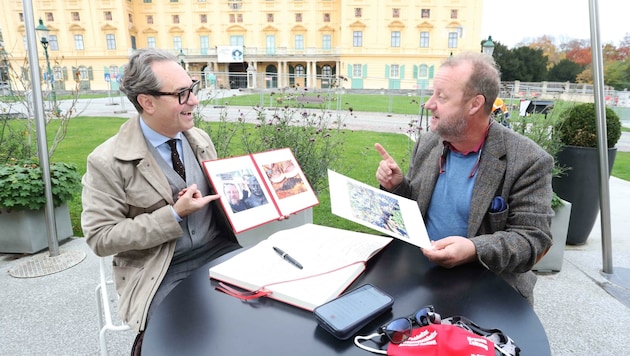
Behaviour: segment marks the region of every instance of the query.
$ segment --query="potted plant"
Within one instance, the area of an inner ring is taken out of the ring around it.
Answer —
[[[558,163],[567,168],[566,172],[562,176],[553,178],[553,189],[562,198],[572,203],[570,222],[567,237],[567,244],[580,245],[585,243],[593,227],[599,211],[599,163],[596,108],[594,103],[583,103],[571,107],[562,112],[559,120],[555,127],[556,133],[564,146],[558,153]],[[617,151],[615,146],[621,135],[621,121],[615,112],[609,108],[605,108],[606,122],[609,175],[613,166]]]
[[[45,212],[46,199],[39,161],[32,158],[40,156],[36,138],[38,136],[35,119],[32,115],[34,103],[27,97],[33,85],[40,86],[39,77],[32,82],[28,79],[34,77],[14,70],[20,65],[9,65],[7,74],[18,90],[13,91],[8,104],[13,110],[25,114],[17,116],[0,116],[0,202],[0,252],[17,253],[34,253],[48,246]],[[81,178],[75,165],[65,163],[50,163],[50,171],[55,220],[58,240],[73,235],[67,203],[81,188],[80,183]],[[54,136],[50,141],[47,153],[48,157],[52,157],[56,149],[65,137],[70,120],[77,114],[76,105],[79,99],[80,85],[79,73],[75,71],[71,76],[76,79],[74,88],[64,94],[71,96],[64,104],[65,110],[44,110],[44,119],[46,127],[52,122]],[[9,64],[14,60],[10,59]]]
[[[553,177],[560,177],[566,169],[558,163],[557,156],[563,145],[559,137],[554,130],[554,125],[559,117],[553,109],[545,114],[534,114],[524,117],[510,125],[515,131],[531,139],[547,152],[554,158]],[[564,250],[566,243],[571,208],[572,204],[568,201],[561,199],[554,190],[551,203],[551,206],[554,211],[554,215],[551,222],[551,233],[553,240],[553,244],[551,248],[547,253],[533,268],[533,270],[546,272],[553,271],[560,271],[562,266]]]
[[[11,253],[35,253],[48,246],[45,218],[45,211],[46,199],[41,168],[37,160],[29,159],[22,160],[10,159],[6,164],[0,167],[0,213],[0,228],[2,232],[0,236],[0,252]],[[73,164],[57,162],[50,164],[51,187],[55,212],[57,234],[59,239],[70,237],[73,233],[67,203],[80,189],[80,176],[76,168]]]

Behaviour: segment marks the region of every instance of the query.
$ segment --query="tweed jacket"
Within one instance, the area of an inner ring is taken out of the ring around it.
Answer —
[[[113,271],[116,288],[120,297],[118,309],[121,318],[137,331],[144,330],[150,303],[165,275],[175,251],[176,240],[184,234],[169,205],[174,204],[173,195],[166,177],[148,148],[139,124],[139,116],[123,124],[117,134],[96,148],[87,158],[87,171],[82,180],[83,187],[82,198],[83,205],[82,226],[87,243],[97,256],[113,255]],[[216,151],[208,135],[201,130],[194,128],[183,133],[186,137],[199,162],[216,158]],[[212,201],[219,228],[228,234],[227,238],[237,241],[217,200]]]
[[[552,189],[551,182],[552,176],[553,158],[531,140],[501,125],[491,125],[481,156],[475,184],[473,190],[468,221],[468,236],[474,243],[479,263],[502,277],[524,297],[533,303],[533,289],[537,279],[531,269],[550,247],[552,243],[550,228],[553,211],[551,207]],[[404,180],[396,189],[394,193],[417,201],[423,216],[425,216],[439,175],[439,160],[444,143],[437,134],[429,132],[422,134],[415,146],[409,168]],[[490,212],[491,200],[497,196],[502,196],[508,205],[505,211],[494,213]]]

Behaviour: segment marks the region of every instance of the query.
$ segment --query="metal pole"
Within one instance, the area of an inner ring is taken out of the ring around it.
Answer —
[[[59,251],[52,193],[48,155],[45,120],[41,87],[34,82],[40,78],[40,74],[37,46],[37,41],[35,33],[34,14],[31,0],[22,0],[27,43],[33,100],[33,107],[35,116],[38,148],[38,153],[44,184],[46,201],[45,210],[45,215],[47,226],[49,249],[50,257],[59,256]]]
[[[595,104],[597,120],[597,125],[599,156],[600,206],[600,210],[602,241],[603,273],[613,274],[610,211],[609,181],[608,162],[608,154],[605,104],[603,76],[603,62],[602,49],[600,44],[599,27],[598,0],[589,0],[591,42],[594,84]]]

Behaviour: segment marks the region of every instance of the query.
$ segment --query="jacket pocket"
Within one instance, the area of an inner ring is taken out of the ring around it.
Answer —
[[[118,306],[119,314],[128,317],[131,304],[131,297],[138,286],[141,279],[143,268],[129,265],[121,266],[114,263],[113,268],[113,273],[116,290],[118,294],[121,298]]]
[[[499,212],[493,213],[489,213],[489,219],[491,231],[490,233],[493,233],[497,231],[501,231],[505,230],[509,213],[509,209],[505,209],[505,210]]]

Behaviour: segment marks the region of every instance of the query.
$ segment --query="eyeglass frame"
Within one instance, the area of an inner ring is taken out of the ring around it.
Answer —
[[[381,340],[385,343],[385,338],[394,344],[400,344],[407,340],[411,335],[415,324],[416,325],[422,327],[431,324],[441,324],[441,316],[435,312],[433,305],[428,305],[421,308],[413,314],[406,317],[395,319],[382,326],[377,329],[377,333],[381,335]],[[403,338],[400,340],[393,340],[391,335],[387,331],[388,327],[394,323],[398,323],[401,322],[407,322],[408,328],[403,330],[391,331],[400,333],[404,330]]]
[[[176,92],[170,92],[152,91],[154,90],[147,91],[147,94],[154,96],[177,96],[179,104],[183,105],[189,101],[191,92],[196,95],[199,91],[200,80],[194,79],[192,85],[188,88],[182,89]],[[182,101],[182,97],[186,94],[185,100]]]

